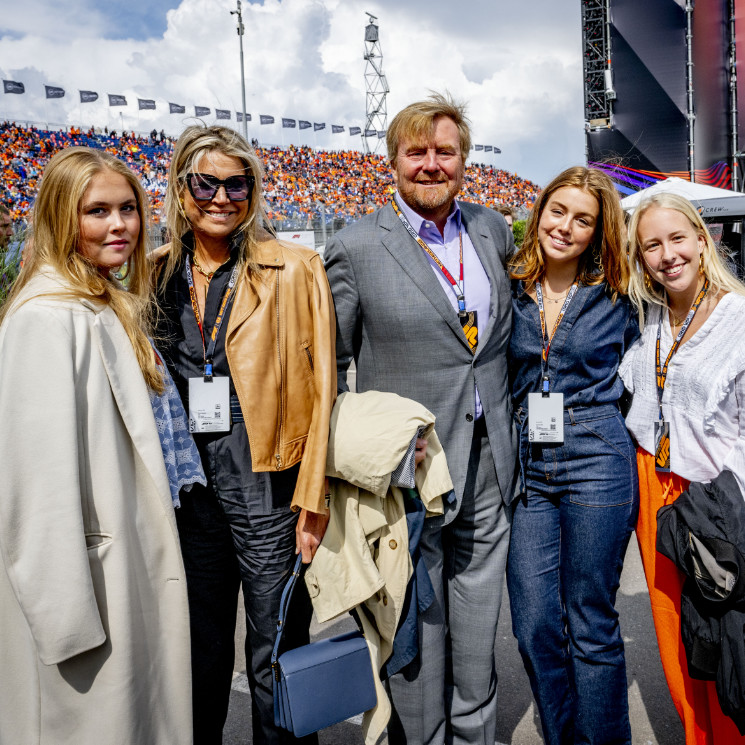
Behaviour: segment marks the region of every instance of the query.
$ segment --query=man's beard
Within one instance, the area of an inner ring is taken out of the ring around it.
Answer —
[[[399,179],[399,192],[403,200],[413,209],[428,212],[439,209],[444,206],[451,204],[461,187],[460,180],[444,181],[436,188],[417,189],[417,182],[409,182],[403,188]]]

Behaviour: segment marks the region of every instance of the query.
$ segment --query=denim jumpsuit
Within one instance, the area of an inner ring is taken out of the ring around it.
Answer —
[[[540,391],[542,343],[538,306],[519,283],[513,283],[513,326],[510,351],[510,381],[519,440],[521,494],[515,499],[507,573],[513,628],[538,706],[547,745],[583,743],[630,743],[624,650],[615,604],[624,555],[638,513],[638,484],[634,448],[617,403],[625,388],[616,373],[622,356],[639,334],[636,316],[625,296],[612,301],[606,285],[580,286],[551,342],[548,366],[552,391],[564,393],[564,442],[560,444],[530,444],[528,440],[528,393]]]

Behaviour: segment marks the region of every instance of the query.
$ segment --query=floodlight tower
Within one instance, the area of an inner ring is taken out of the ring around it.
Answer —
[[[366,13],[370,19],[365,29],[365,49],[364,58],[366,62],[365,71],[366,97],[366,122],[363,134],[365,153],[376,152],[381,145],[382,139],[378,137],[378,132],[383,132],[387,130],[387,113],[386,96],[389,90],[386,78],[383,72],[383,57],[379,39],[378,25],[374,22],[378,19],[367,11]],[[370,145],[369,139],[374,139],[374,146]],[[368,135],[372,130],[376,133]]]
[[[583,59],[584,75],[585,122],[586,140],[589,148],[590,131],[612,127],[613,103],[616,97],[612,82],[610,46],[609,5],[611,0],[582,0],[581,10],[582,14],[584,55]]]
[[[237,16],[237,33],[239,37],[240,55],[241,86],[242,96],[242,132],[245,139],[247,139],[246,93],[245,86],[243,43],[243,36],[245,31],[242,19],[241,0],[236,0],[236,10],[229,13]]]

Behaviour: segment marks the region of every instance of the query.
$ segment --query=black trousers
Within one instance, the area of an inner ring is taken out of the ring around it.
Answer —
[[[287,504],[274,507],[266,514],[254,514],[248,490],[219,491],[198,486],[181,497],[182,505],[176,513],[186,573],[190,614],[193,686],[194,745],[220,745],[229,702],[234,665],[234,640],[239,586],[243,587],[247,634],[245,644],[247,674],[252,700],[253,742],[257,745],[278,745],[297,741],[290,733],[274,726],[270,659],[275,636],[281,594],[295,561],[295,529],[297,518]],[[308,643],[311,604],[304,586],[296,589],[283,638],[285,649]],[[297,476],[290,471],[280,477],[286,480]],[[317,743],[314,735],[302,740],[306,743]]]

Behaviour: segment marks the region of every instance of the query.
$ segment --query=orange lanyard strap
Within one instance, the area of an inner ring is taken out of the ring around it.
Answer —
[[[664,419],[662,411],[662,400],[669,364],[673,356],[676,352],[700,305],[708,292],[709,286],[709,280],[707,277],[695,300],[688,312],[681,328],[674,340],[663,366],[661,363],[661,354],[660,350],[661,340],[661,332],[663,320],[663,315],[661,313],[657,331],[656,346],[656,384],[660,418],[661,422]]]
[[[550,337],[546,337],[546,328],[545,313],[542,289],[540,283],[536,283],[536,297],[539,308],[539,314],[541,326],[542,343],[543,349],[542,358],[544,363],[547,362],[551,343],[558,328],[566,312],[578,289],[578,282],[575,280],[566,297],[555,323]]]
[[[203,347],[204,373],[206,378],[212,378],[212,362],[218,336],[230,300],[237,280],[238,270],[238,263],[234,267],[220,305],[210,337],[209,345],[205,346],[203,323],[199,310],[190,259],[187,255],[186,262],[186,271],[192,308],[201,336]]]
[[[458,304],[458,311],[459,317],[463,318],[467,315],[464,296],[464,282],[463,249],[462,230],[459,230],[459,252],[460,284],[454,278],[438,257],[426,243],[417,233],[411,225],[393,198],[391,204],[396,214],[404,226],[411,236],[426,253],[431,257],[435,264],[451,285],[456,296]]]
[[[549,392],[548,359],[551,344],[555,334],[575,295],[578,290],[579,283],[576,278],[570,289],[565,299],[555,323],[550,337],[547,336],[545,313],[542,288],[540,282],[536,282],[535,287],[541,327],[542,355],[541,365],[542,373],[542,393],[547,396]]]

